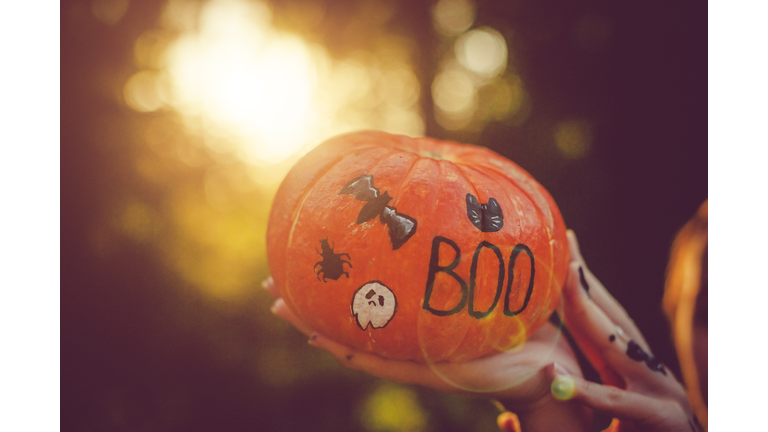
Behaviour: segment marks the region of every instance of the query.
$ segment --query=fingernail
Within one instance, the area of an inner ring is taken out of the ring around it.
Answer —
[[[619,338],[620,339],[624,342],[626,343],[629,342],[629,338],[620,326],[616,326],[616,332]]]
[[[568,375],[558,375],[553,381],[551,385],[551,392],[554,397],[559,400],[567,400],[571,399],[574,393],[575,387],[575,383],[572,377]]]
[[[268,283],[269,279],[266,279],[261,282],[261,284],[262,288],[267,289],[268,287]]]
[[[553,363],[555,375],[569,375],[569,372],[562,366],[559,363],[555,362]]]
[[[270,308],[270,310],[272,314],[277,315],[277,310],[275,305],[273,304]]]

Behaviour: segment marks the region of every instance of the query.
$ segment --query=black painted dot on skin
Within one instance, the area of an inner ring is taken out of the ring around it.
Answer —
[[[667,374],[663,364],[659,360],[645,352],[637,343],[632,340],[629,340],[626,354],[633,360],[640,362],[645,362],[649,369],[656,372],[659,372],[666,376]]]
[[[650,357],[646,362],[646,365],[652,370],[660,372],[664,375],[666,376],[667,374],[665,369],[663,365],[659,360],[654,357]]]
[[[626,354],[632,359],[639,362],[645,361],[650,357],[637,343],[632,340],[631,339],[628,343]]]
[[[616,338],[616,336],[612,334],[609,337],[609,341],[612,342],[614,342]]]
[[[349,361],[351,361],[353,359],[353,355],[349,354],[350,355],[346,355],[346,359]]]

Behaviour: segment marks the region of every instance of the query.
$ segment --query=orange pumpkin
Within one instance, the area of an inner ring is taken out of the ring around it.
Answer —
[[[389,358],[419,361],[463,361],[512,348],[522,342],[548,320],[558,301],[569,261],[564,222],[554,202],[545,189],[520,167],[486,148],[424,138],[413,138],[372,131],[344,135],[328,140],[303,157],[290,172],[277,192],[269,220],[267,243],[270,271],[285,301],[296,314],[320,332],[344,344]]]

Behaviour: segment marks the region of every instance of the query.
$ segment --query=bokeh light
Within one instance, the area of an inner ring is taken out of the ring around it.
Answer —
[[[471,75],[460,68],[452,68],[441,72],[436,77],[432,86],[432,96],[437,109],[436,114],[438,122],[447,129],[458,129],[467,125],[471,119],[477,106],[477,89]]]
[[[448,130],[481,131],[487,123],[495,121],[507,121],[517,127],[527,120],[532,105],[519,75],[507,69],[509,53],[505,37],[493,28],[485,27],[469,30],[467,26],[443,42],[451,48],[445,49],[439,71],[434,78],[431,89],[435,108],[435,119],[439,125]],[[443,0],[432,11],[438,27],[438,6],[445,8],[471,8],[470,3]],[[441,6],[445,1],[448,6]]]
[[[361,418],[364,426],[368,431],[377,432],[424,431],[428,421],[427,414],[418,402],[415,392],[402,386],[385,382],[370,395],[364,404]]]
[[[104,24],[109,25],[115,25],[120,22],[126,11],[129,5],[129,0],[93,0],[91,4],[91,10],[95,18]]]
[[[592,133],[590,124],[584,121],[569,120],[560,123],[555,126],[554,136],[557,147],[561,154],[567,158],[574,159],[584,158],[590,149],[592,140]]]
[[[161,92],[158,73],[152,71],[144,70],[133,75],[127,82],[124,87],[124,98],[127,105],[138,112],[149,112],[157,110],[163,106],[163,101],[161,98]]]
[[[464,34],[457,39],[455,46],[456,56],[458,60],[464,67],[473,72],[483,79],[491,79],[499,75],[505,68],[507,61],[507,46],[503,36],[495,30],[488,28],[482,28],[470,31]]]
[[[463,33],[473,24],[475,17],[474,5],[468,0],[439,0],[432,9],[433,20],[435,29],[440,33],[446,36],[454,36]]]

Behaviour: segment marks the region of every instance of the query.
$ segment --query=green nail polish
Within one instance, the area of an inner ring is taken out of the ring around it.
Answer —
[[[559,400],[569,400],[573,395],[575,388],[575,383],[573,379],[569,376],[565,375],[561,375],[556,377],[553,381],[551,385],[551,392],[554,397]]]

